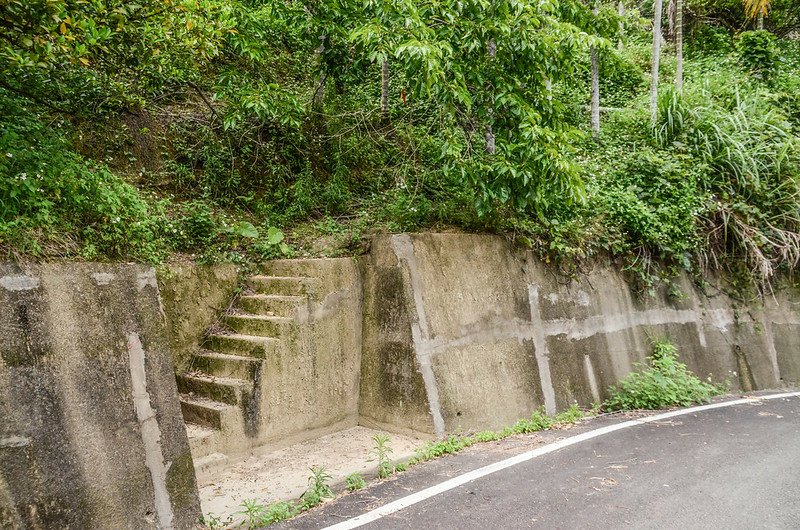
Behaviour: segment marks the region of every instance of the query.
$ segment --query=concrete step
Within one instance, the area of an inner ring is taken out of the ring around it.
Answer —
[[[186,423],[186,429],[192,456],[195,462],[216,451],[216,435],[218,431],[214,429],[192,423]]]
[[[299,296],[313,294],[315,290],[315,286],[316,282],[314,278],[298,276],[275,276],[257,275],[249,278],[247,282],[248,286],[257,293],[288,296]]]
[[[185,422],[214,429],[230,431],[234,431],[240,428],[242,422],[241,411],[239,407],[223,403],[194,395],[181,394],[180,399],[183,416]]]
[[[264,337],[281,338],[288,337],[296,325],[293,318],[285,317],[272,316],[248,315],[230,315],[225,317],[225,324],[240,334],[247,335]]]
[[[276,276],[302,276],[313,277],[317,276],[321,267],[328,265],[329,259],[325,258],[311,258],[307,259],[291,259],[271,260],[261,265],[261,270],[265,275]]]
[[[229,459],[225,454],[214,452],[195,460],[194,464],[195,472],[198,477],[207,475],[214,471],[225,467],[228,463]]]
[[[238,301],[239,306],[247,313],[266,316],[282,316],[289,317],[293,316],[300,305],[307,301],[307,296],[296,296],[274,295],[257,294],[255,295],[245,295],[240,297]]]
[[[211,400],[232,405],[240,404],[244,395],[253,393],[253,381],[246,381],[241,379],[208,375],[195,372],[182,374],[177,377],[177,385],[180,393],[207,398]]]
[[[263,359],[274,354],[280,345],[280,340],[273,338],[262,336],[254,336],[238,334],[214,334],[209,337],[208,346],[212,351],[239,356],[247,356],[260,359]]]
[[[199,352],[192,356],[191,366],[193,370],[197,370],[213,376],[222,377],[236,378],[248,381],[253,381],[259,366],[263,363],[262,359],[249,356],[236,355],[214,352]]]

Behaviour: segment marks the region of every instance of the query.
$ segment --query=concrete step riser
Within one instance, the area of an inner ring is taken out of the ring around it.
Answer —
[[[211,336],[209,343],[210,350],[233,355],[247,356],[259,359],[263,359],[274,354],[278,345],[278,341],[270,341],[265,344],[260,344],[234,337],[222,335]]]
[[[217,377],[226,377],[237,378],[253,382],[259,363],[264,362],[257,359],[250,361],[246,361],[234,358],[230,359],[198,355],[192,357],[192,369]]]
[[[294,296],[300,296],[312,294],[314,290],[313,285],[313,280],[310,278],[304,278],[274,277],[270,278],[266,277],[253,277],[248,280],[248,286],[257,293],[271,295]]]
[[[181,401],[181,405],[184,421],[234,434],[244,432],[242,413],[239,407],[232,406],[220,409],[206,407],[201,404]]]
[[[289,337],[295,325],[292,321],[257,319],[250,319],[241,317],[231,316],[226,318],[226,324],[238,333],[264,337],[279,338]]]
[[[196,460],[200,459],[216,451],[217,449],[215,435],[211,436],[198,438],[189,438],[190,449],[193,459]]]
[[[179,376],[177,380],[179,393],[192,394],[204,397],[223,403],[235,405],[242,401],[242,393],[246,390],[237,386],[221,384],[210,381],[200,380],[185,376]]]
[[[268,316],[272,316],[293,317],[302,302],[298,300],[290,299],[270,298],[248,297],[244,296],[239,299],[239,307],[246,312],[252,314]]]
[[[204,407],[194,403],[189,403],[182,401],[181,405],[184,421],[194,423],[206,427],[217,429],[221,429],[223,424],[222,411]]]

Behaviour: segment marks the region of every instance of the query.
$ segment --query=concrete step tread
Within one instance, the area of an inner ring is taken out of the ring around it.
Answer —
[[[273,294],[253,293],[255,294],[242,295],[239,299],[250,299],[267,300],[286,301],[301,302],[309,298],[305,295],[279,295]]]
[[[251,280],[262,281],[282,280],[303,281],[315,281],[316,278],[308,276],[283,276],[261,275],[254,275],[250,277]]]
[[[195,371],[193,372],[187,372],[178,376],[182,378],[199,382],[211,383],[216,385],[240,388],[250,388],[254,385],[252,382],[243,380],[238,378],[211,375]]]
[[[218,337],[225,339],[229,339],[240,340],[256,343],[265,344],[273,342],[278,342],[281,340],[273,337],[260,336],[232,333],[227,334],[219,333],[209,336],[209,338]]]
[[[193,354],[194,357],[201,357],[235,362],[250,363],[259,363],[263,362],[263,359],[245,356],[218,352],[207,350],[209,351],[203,351]]]
[[[232,405],[217,401],[201,396],[194,394],[189,394],[181,393],[179,396],[181,402],[195,407],[204,408],[216,411],[221,411],[236,408],[234,405]]]
[[[246,313],[238,313],[229,315],[225,318],[239,318],[252,320],[267,321],[271,321],[281,323],[293,322],[295,319],[291,317],[280,316],[270,315],[261,315]]]
[[[204,426],[189,422],[185,423],[187,435],[190,441],[203,439],[212,437],[216,432],[216,430],[206,426]]]

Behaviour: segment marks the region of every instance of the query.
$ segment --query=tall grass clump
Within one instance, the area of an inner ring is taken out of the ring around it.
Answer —
[[[744,84],[732,95],[716,94],[706,84],[695,91],[681,94],[668,90],[660,100],[660,118],[656,133],[657,141],[662,148],[671,148],[690,156],[702,170],[703,178],[699,180],[700,191],[708,194],[706,206],[700,214],[698,226],[707,239],[699,261],[716,269],[726,269],[732,264],[743,264],[754,279],[767,283],[778,270],[793,270],[800,262],[800,213],[797,206],[800,199],[800,141],[789,119],[780,108],[770,103],[768,94]]]

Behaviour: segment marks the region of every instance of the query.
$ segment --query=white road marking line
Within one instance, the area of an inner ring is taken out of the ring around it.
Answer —
[[[793,397],[800,397],[800,392],[788,392],[782,393],[744,398],[672,411],[600,428],[558,441],[466,473],[399,499],[366,513],[328,527],[329,530],[347,530],[357,528],[437,495],[458,487],[475,480],[566,447],[620,430],[640,425],[659,421],[670,418],[718,408],[723,408],[737,405],[758,403],[759,401]]]

